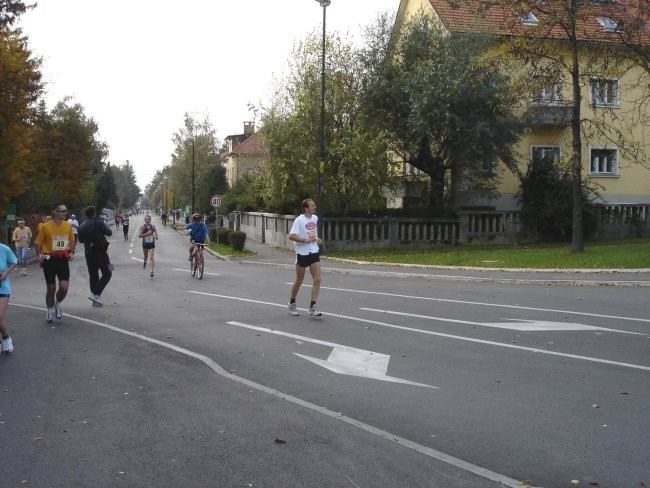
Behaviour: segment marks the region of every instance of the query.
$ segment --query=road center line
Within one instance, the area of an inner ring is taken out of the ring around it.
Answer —
[[[612,319],[630,321],[650,323],[650,319],[645,318],[631,317],[597,314],[591,313],[557,309],[550,309],[512,305],[490,303],[438,298],[406,295],[396,294],[383,292],[365,291],[341,288],[329,287],[320,286],[320,290],[325,290],[342,291],[348,293],[355,293],[395,297],[422,300],[450,303],[454,303],[471,305],[528,310],[558,313],[588,316],[591,317],[608,318]],[[303,287],[311,287],[311,285],[304,284]],[[290,286],[293,283],[285,283]]]
[[[619,362],[603,359],[539,349],[472,338],[436,332],[366,319],[345,315],[329,313],[323,313],[324,316],[336,317],[349,320],[401,330],[452,339],[514,349],[531,352],[574,359],[629,368],[650,371],[650,366],[639,365]],[[209,296],[274,306],[285,308],[287,305],[243,298],[210,293],[188,290],[189,293],[199,294]]]
[[[508,322],[494,324],[492,323],[488,323],[469,321],[424,315],[381,309],[362,307],[360,310],[410,317],[436,321],[464,324],[471,325],[492,327],[497,326],[501,328],[508,328]],[[566,324],[567,330],[596,330],[610,332],[644,336],[647,334],[628,331],[594,326],[579,324]],[[552,324],[558,324],[558,330],[561,330],[562,322],[553,322]],[[523,320],[520,322],[525,322],[533,324],[537,321]],[[506,319],[514,322],[517,319]],[[576,328],[572,329],[571,326],[575,326]]]
[[[371,425],[306,401],[283,392],[230,373],[209,357],[197,353],[184,348],[97,321],[66,313],[65,317],[74,319],[101,327],[181,353],[203,362],[207,366],[222,377],[235,381],[277,398],[294,404],[355,427],[388,441],[420,453],[432,458],[495,482],[500,483],[509,488],[521,488],[521,482],[447,454],[378,428]],[[43,311],[42,307],[14,303],[10,303],[10,305]]]

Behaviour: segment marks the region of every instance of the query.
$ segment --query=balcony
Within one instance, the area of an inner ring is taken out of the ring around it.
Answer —
[[[573,107],[564,105],[531,105],[526,115],[534,126],[553,127],[563,127],[569,124],[573,116]]]

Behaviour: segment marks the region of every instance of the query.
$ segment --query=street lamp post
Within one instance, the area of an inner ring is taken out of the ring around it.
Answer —
[[[324,206],[324,183],[323,176],[325,169],[325,73],[326,51],[326,8],[331,4],[331,0],[314,0],[319,3],[323,10],[322,33],[321,85],[321,97],[319,133],[320,139],[320,159],[318,167],[318,175],[317,179],[318,191],[318,203],[317,203],[319,219],[319,226],[318,233],[321,239],[325,239],[324,231],[325,227]]]
[[[165,200],[164,198],[165,204],[165,213],[167,214],[169,209],[168,208],[168,178],[169,177],[165,176],[163,177],[164,181],[165,193]]]
[[[192,201],[192,205],[190,214],[193,214],[195,211],[195,140],[193,136],[192,143],[192,195],[191,197]]]

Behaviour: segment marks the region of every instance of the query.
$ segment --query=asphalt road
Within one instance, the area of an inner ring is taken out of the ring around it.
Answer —
[[[85,263],[81,254],[73,263],[70,293],[64,304],[64,319],[45,325],[43,275],[32,265],[28,277],[12,276],[13,294],[7,315],[16,351],[0,357],[0,482],[2,487],[425,487],[570,486],[637,487],[650,485],[650,423],[647,418],[650,405],[650,320],[646,273],[544,274],[411,269],[324,262],[323,284],[319,304],[325,314],[320,320],[307,315],[310,277],[299,294],[300,317],[289,317],[286,305],[293,274],[291,253],[266,248],[256,257],[237,261],[208,256],[203,280],[190,277],[185,247],[188,238],[161,228],[154,279],[142,268],[140,243],[121,240],[121,230],[116,231],[109,249],[116,272],[103,296],[105,308],[91,307]]]

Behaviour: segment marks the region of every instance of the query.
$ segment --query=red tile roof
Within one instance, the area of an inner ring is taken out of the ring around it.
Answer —
[[[263,137],[261,132],[256,132],[249,136],[245,141],[238,145],[233,148],[232,153],[242,156],[250,155],[251,156],[257,156],[265,154],[266,150]]]
[[[429,0],[444,26],[449,32],[492,32],[506,36],[522,34],[533,27],[523,22],[521,16],[499,6],[497,1],[485,0]],[[579,17],[577,21],[577,38],[581,41],[615,43],[620,42],[620,35],[614,31],[605,29],[597,18],[608,18],[620,23],[630,19],[637,11],[634,7],[634,1],[626,0],[610,1],[602,0],[588,2],[579,7]],[[553,39],[566,39],[567,37],[561,26],[567,22],[553,20],[560,18],[565,6],[565,0],[540,0],[540,5],[531,11],[538,19],[545,37]],[[650,43],[649,31],[645,31],[643,37]]]

